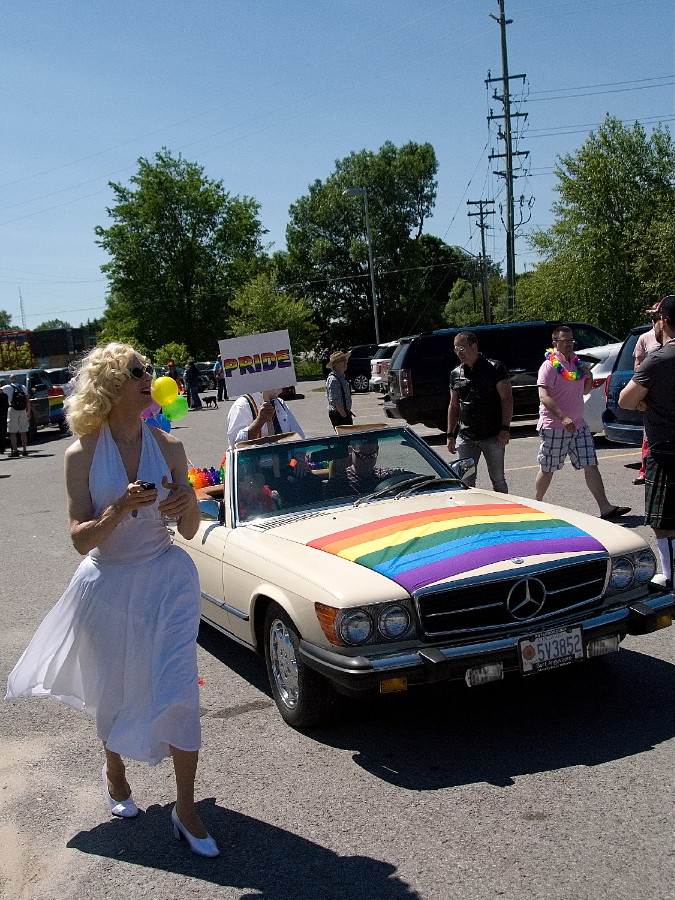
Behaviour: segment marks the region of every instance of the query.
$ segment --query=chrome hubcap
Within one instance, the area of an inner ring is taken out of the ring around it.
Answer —
[[[298,664],[289,631],[281,620],[275,618],[270,629],[269,640],[270,657],[272,673],[277,690],[284,704],[291,710],[297,705],[299,693],[298,676]]]

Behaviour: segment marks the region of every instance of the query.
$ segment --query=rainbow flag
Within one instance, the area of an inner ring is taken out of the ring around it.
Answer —
[[[514,503],[510,504],[490,504],[434,509],[393,516],[376,522],[350,528],[309,542],[308,546],[342,557],[378,572],[393,580],[409,592],[479,568],[513,558],[552,553],[573,553],[585,551],[606,551],[602,544],[586,532],[547,513]]]

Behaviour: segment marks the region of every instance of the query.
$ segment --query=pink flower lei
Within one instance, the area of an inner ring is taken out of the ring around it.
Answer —
[[[583,364],[578,356],[574,355],[570,360],[570,364],[576,367],[574,371],[572,371],[564,368],[561,362],[556,356],[554,350],[551,348],[546,351],[545,357],[551,364],[566,380],[573,381],[585,377],[585,372],[583,368]]]

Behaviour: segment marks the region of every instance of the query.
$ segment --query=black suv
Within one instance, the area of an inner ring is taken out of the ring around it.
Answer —
[[[356,392],[368,392],[371,373],[371,361],[380,346],[376,343],[371,344],[360,345],[349,348],[350,355],[345,375],[350,384],[352,389]]]
[[[541,321],[475,327],[467,329],[444,329],[401,339],[392,359],[389,370],[389,393],[384,404],[385,414],[391,418],[403,419],[410,424],[423,424],[446,432],[450,373],[459,363],[454,351],[454,339],[457,334],[469,330],[476,334],[480,350],[484,356],[501,361],[509,372],[513,388],[514,404],[514,416],[531,417],[538,415],[537,374],[547,348],[551,347],[553,328],[562,323],[553,321]],[[617,342],[617,338],[597,327],[586,323],[568,322],[575,334],[575,350]]]

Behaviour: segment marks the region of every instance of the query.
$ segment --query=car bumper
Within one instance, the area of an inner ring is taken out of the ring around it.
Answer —
[[[643,436],[643,429],[641,426],[629,425],[624,425],[616,423],[611,424],[603,420],[603,432],[606,438],[610,441],[638,446],[642,444]]]
[[[335,651],[314,645],[304,640],[300,640],[299,653],[304,663],[324,676],[338,688],[348,693],[358,693],[384,689],[382,685],[393,679],[405,679],[405,685],[426,684],[439,681],[463,679],[468,669],[501,662],[504,672],[520,672],[518,645],[524,634],[518,635],[464,644],[426,644],[413,648],[370,656],[346,656]],[[646,634],[669,625],[664,618],[675,614],[675,594],[665,593],[635,601],[628,606],[604,611],[594,616],[558,625],[551,623],[544,627],[540,624],[533,634],[540,634],[560,628],[581,627],[585,647],[591,641],[614,635],[620,636]]]

